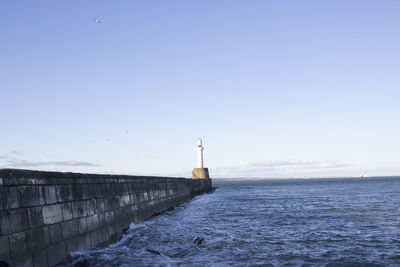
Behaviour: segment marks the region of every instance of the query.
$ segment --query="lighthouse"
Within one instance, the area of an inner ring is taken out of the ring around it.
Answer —
[[[197,147],[196,145],[197,155],[197,168],[194,168],[192,174],[192,178],[195,179],[207,179],[211,178],[209,176],[208,168],[204,168],[203,156],[203,152],[204,148],[202,144],[202,140],[200,137],[197,141]]]
[[[202,145],[202,141],[200,137],[198,140],[196,150],[197,148],[197,168],[201,168],[205,167],[203,165],[203,151],[204,149]]]

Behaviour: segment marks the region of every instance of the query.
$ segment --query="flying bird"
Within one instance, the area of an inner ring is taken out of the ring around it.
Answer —
[[[99,19],[95,19],[93,20],[97,23],[101,23],[103,22]]]

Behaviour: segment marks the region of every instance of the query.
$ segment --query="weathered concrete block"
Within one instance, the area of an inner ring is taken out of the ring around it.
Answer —
[[[77,251],[76,243],[75,238],[73,238],[66,241],[67,250],[67,253],[68,255],[75,251]]]
[[[87,203],[87,213],[88,215],[92,215],[96,213],[96,200],[94,199],[90,200],[88,200]]]
[[[100,244],[105,242],[109,239],[109,235],[108,228],[106,225],[105,227],[103,227],[98,230],[98,234],[99,242]]]
[[[86,217],[82,218],[77,219],[78,226],[78,230],[79,234],[83,234],[87,232],[87,226]]]
[[[8,262],[10,257],[10,252],[9,237],[7,236],[0,236],[0,260],[2,260]]]
[[[85,235],[78,236],[76,239],[76,241],[77,249],[80,250],[88,249],[92,247],[91,244],[90,234],[83,234]]]
[[[4,195],[4,205],[6,209],[14,209],[20,207],[20,200],[19,193],[16,187],[8,187],[3,191]]]
[[[93,247],[97,246],[99,243],[98,232],[97,230],[92,232],[91,231],[90,236],[92,247]]]
[[[100,198],[102,199],[96,199],[97,214],[98,213],[102,213],[106,211],[107,210],[106,205],[106,199]]]
[[[105,218],[106,224],[112,224],[110,223],[114,222],[114,211],[109,211],[105,212]]]
[[[99,224],[99,228],[100,227],[106,226],[105,213],[102,213],[98,215]]]
[[[26,256],[21,256],[17,258],[12,259],[10,263],[10,265],[14,267],[14,266],[19,267],[33,267],[33,263],[31,255],[24,255]]]
[[[11,220],[11,231],[12,233],[21,232],[26,230],[29,228],[29,224],[28,219],[27,209],[19,209],[15,210],[11,210],[10,212]]]
[[[73,198],[72,185],[57,185],[56,188],[56,197],[58,202],[64,202],[71,201],[75,198]]]
[[[3,210],[5,207],[4,195],[3,190],[5,190],[4,187],[0,186],[0,210]]]
[[[95,198],[98,194],[99,189],[97,185],[95,184],[89,184],[84,186],[83,186],[82,190],[84,194],[84,199],[91,199]]]
[[[112,184],[109,184],[109,193],[112,197],[113,196],[119,195],[118,188],[118,184],[114,183],[110,183]]]
[[[129,190],[130,192],[128,184],[119,184],[119,194],[122,195],[129,194]]]
[[[52,266],[57,264],[64,260],[67,256],[66,246],[64,242],[62,242],[58,244],[50,247],[48,248],[47,249],[48,262],[49,266]]]
[[[63,237],[61,227],[61,223],[57,223],[59,224],[50,225],[49,227],[49,231],[50,235],[51,244],[56,244],[62,241],[63,239]]]
[[[64,221],[69,220],[73,218],[73,215],[72,202],[68,202],[70,203],[65,203],[61,204],[62,213],[63,215],[63,219]]]
[[[38,186],[19,186],[18,189],[20,193],[21,203],[22,207],[28,207],[42,205],[45,203],[44,196],[42,192],[43,191],[42,187]]]
[[[23,232],[19,233],[13,234],[9,236],[10,240],[10,244],[11,256],[13,258],[15,258],[26,255],[27,253],[27,247],[26,236],[25,232]]]
[[[114,238],[116,235],[117,232],[118,234],[116,227],[115,229],[115,224],[111,224],[107,226],[108,230],[108,231],[110,238]]]
[[[78,235],[79,233],[78,225],[78,221],[77,220],[73,220],[71,221],[63,222],[62,224],[62,228],[63,238],[65,239],[69,239]]]
[[[144,201],[148,201],[149,199],[149,195],[147,191],[144,191],[143,194],[143,199]]]
[[[139,202],[137,198],[136,193],[131,193],[130,196],[130,201],[131,205],[134,205],[138,203]]]
[[[73,217],[76,218],[82,217],[87,215],[87,203],[88,202],[84,201],[73,202]]]
[[[122,224],[121,220],[117,220],[113,225],[114,234],[119,234],[121,233],[123,228],[122,229]]]
[[[39,267],[48,266],[47,255],[47,250],[45,249],[38,251],[32,254],[33,262],[33,266],[35,267]]]
[[[82,184],[78,183],[77,183],[72,186],[73,188],[73,192],[72,190],[74,202],[75,201],[83,200],[84,199],[83,194],[84,194],[82,190]]]
[[[127,205],[130,205],[130,197],[127,193],[127,195],[122,195],[119,200],[120,200],[120,205],[118,206],[123,207]]]
[[[45,195],[45,200],[47,204],[52,204],[57,202],[56,193],[56,187],[54,186],[46,186],[44,187]]]
[[[31,208],[28,208],[28,212],[29,224],[30,228],[34,228],[38,227],[43,226],[44,223],[43,220],[42,208],[40,207],[35,207]]]
[[[43,222],[46,224],[52,224],[57,223],[62,221],[62,215],[61,204],[54,204],[52,205],[45,206],[42,208],[43,216]]]
[[[121,207],[120,215],[118,215],[118,218],[123,218],[121,219],[126,220],[132,222],[133,220],[133,212],[131,206],[126,206],[122,208]]]
[[[11,218],[10,213],[12,213],[8,210],[0,210],[0,234],[1,236],[6,235],[11,233],[11,223],[12,225]]]
[[[98,215],[96,214],[94,215],[89,216],[86,218],[87,224],[87,228],[89,232],[92,231],[97,230],[99,227],[99,222]]]
[[[119,208],[120,206],[119,207],[120,203],[120,199],[119,201],[120,197],[118,196],[113,196],[111,199],[111,209],[114,210]]]
[[[28,231],[27,234],[28,251],[35,251],[40,249],[47,248],[50,244],[50,236],[48,227],[41,227],[39,228],[33,229]]]
[[[100,184],[100,196],[103,197],[107,197],[109,196],[108,189],[108,185],[106,184]]]

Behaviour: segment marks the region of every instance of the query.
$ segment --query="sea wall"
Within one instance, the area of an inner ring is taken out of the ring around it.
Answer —
[[[139,222],[189,200],[195,195],[211,191],[212,187],[211,179],[194,179],[159,177],[149,177],[50,172],[9,169],[0,169],[0,261],[4,261],[14,266],[52,266],[64,260],[73,251],[91,248],[108,241],[129,227],[131,222]]]

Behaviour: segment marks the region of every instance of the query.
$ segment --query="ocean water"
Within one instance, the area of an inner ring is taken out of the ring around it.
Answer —
[[[219,187],[214,193],[198,196],[192,201],[144,222],[134,225],[122,239],[104,248],[77,252],[69,266],[85,260],[88,266],[400,266],[400,177],[388,178],[315,179],[301,180],[214,181],[214,185]]]

